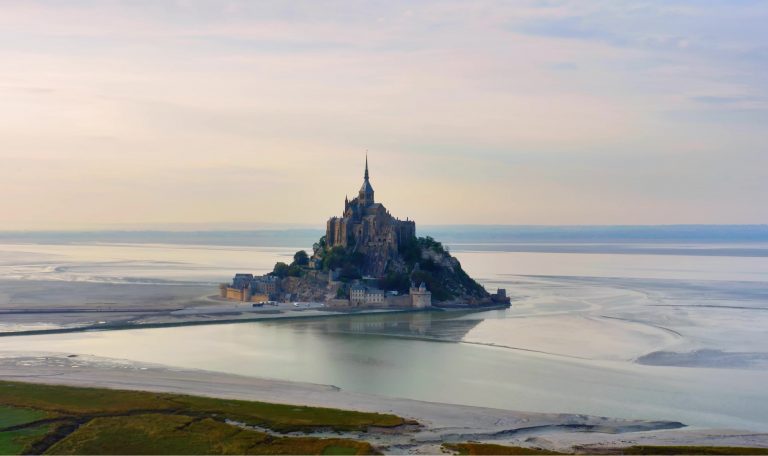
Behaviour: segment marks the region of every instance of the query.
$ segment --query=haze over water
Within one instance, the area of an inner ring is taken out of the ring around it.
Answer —
[[[574,228],[523,229],[498,227],[493,229],[433,228],[432,233],[448,245],[467,271],[491,290],[504,286],[513,299],[512,309],[479,313],[432,312],[390,315],[365,315],[284,321],[0,338],[1,351],[33,350],[81,353],[273,378],[335,385],[346,390],[424,400],[513,409],[680,421],[690,425],[768,431],[768,333],[768,244],[764,227],[735,228],[689,227],[683,236],[680,227],[657,228],[642,240],[629,227],[587,232]],[[40,283],[108,283],[160,284],[167,283],[212,284],[226,280],[235,272],[263,272],[316,237],[313,230],[280,232],[240,246],[231,245],[232,233],[180,234],[171,244],[164,233],[10,235],[4,235],[0,249],[0,286],[25,280]]]

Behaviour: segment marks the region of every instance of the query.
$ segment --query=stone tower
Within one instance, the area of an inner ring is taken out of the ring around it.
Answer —
[[[431,306],[431,292],[427,290],[426,286],[423,281],[417,288],[413,283],[410,289],[410,294],[412,301],[412,307],[417,308],[426,308]]]

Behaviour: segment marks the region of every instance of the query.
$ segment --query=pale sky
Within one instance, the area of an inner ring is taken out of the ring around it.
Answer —
[[[599,224],[768,223],[768,1],[447,1],[107,1],[24,1],[0,3],[0,229],[86,229],[172,226],[241,227],[266,223],[320,225],[343,209],[344,194],[354,195],[361,185],[365,150],[369,149],[372,181],[377,197],[394,215],[424,224]]]

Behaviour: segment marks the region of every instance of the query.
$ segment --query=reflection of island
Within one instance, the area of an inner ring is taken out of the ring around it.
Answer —
[[[408,312],[392,314],[361,314],[335,318],[288,322],[284,323],[291,325],[298,330],[304,330],[319,331],[327,333],[339,333],[374,334],[398,337],[415,337],[449,341],[461,341],[465,335],[482,321],[481,319],[464,319],[456,317],[464,316],[466,312]]]
[[[510,301],[503,289],[492,295],[466,273],[459,262],[437,241],[429,237],[417,238],[415,221],[396,219],[382,204],[375,201],[366,158],[364,182],[356,198],[345,198],[342,216],[328,219],[326,233],[314,246],[312,256],[303,251],[296,252],[292,264],[277,263],[272,272],[264,276],[238,273],[230,284],[221,284],[221,297],[247,302],[292,301],[324,302],[328,307],[340,310],[358,308],[408,308],[421,309],[433,306],[508,306]]]

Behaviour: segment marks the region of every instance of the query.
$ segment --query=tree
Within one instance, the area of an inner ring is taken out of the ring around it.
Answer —
[[[427,271],[419,270],[421,271],[414,271],[411,275],[411,279],[413,280],[414,284],[418,286],[422,282],[424,282],[427,288],[432,294],[432,298],[436,301],[445,301],[453,298],[454,296],[449,290],[444,287],[440,280],[431,273]]]
[[[283,278],[287,276],[289,272],[289,267],[290,266],[283,262],[279,262],[275,264],[272,274],[278,277]]]
[[[393,290],[403,294],[409,292],[410,281],[407,273],[401,273],[390,271],[383,277],[378,282],[380,288],[384,290]]]
[[[358,268],[353,265],[349,263],[345,263],[340,272],[339,279],[343,281],[347,281],[356,280],[362,278],[362,276]]]
[[[309,257],[306,251],[303,250],[297,251],[294,256],[294,264],[295,264],[299,266],[304,266],[308,265],[309,261]]]
[[[346,250],[342,246],[337,246],[332,249],[324,256],[323,261],[323,270],[330,270],[335,269],[341,267],[346,263],[347,257]]]
[[[293,264],[288,267],[287,275],[293,277],[300,277],[303,275],[303,271],[301,267],[296,264]]]
[[[350,297],[349,296],[346,289],[347,288],[342,286],[337,289],[336,298],[339,299],[347,299]]]

